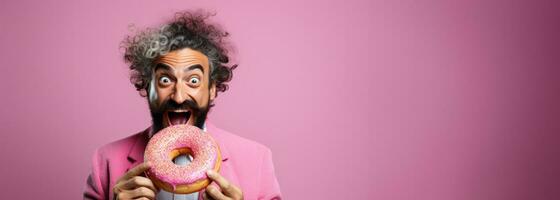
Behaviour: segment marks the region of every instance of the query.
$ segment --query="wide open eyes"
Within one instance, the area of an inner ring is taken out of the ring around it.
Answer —
[[[159,83],[162,85],[166,86],[171,84],[171,82],[172,82],[170,78],[166,76],[163,76],[159,78]]]
[[[201,82],[199,77],[197,76],[191,76],[191,77],[187,79],[187,84],[191,87],[197,87],[199,86]],[[164,75],[165,76],[160,77],[158,81],[161,86],[168,86],[173,84],[173,80],[169,77]]]
[[[200,83],[200,78],[196,76],[193,76],[189,78],[188,83],[190,86],[195,87],[199,85]]]

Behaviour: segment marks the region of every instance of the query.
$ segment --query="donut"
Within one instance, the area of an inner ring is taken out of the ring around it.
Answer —
[[[221,156],[219,148],[216,142],[209,134],[194,126],[186,125],[174,125],[163,129],[155,134],[148,143],[144,155],[144,160],[151,166],[146,173],[155,185],[157,187],[173,193],[183,194],[187,194],[199,191],[206,187],[210,182],[205,171],[212,169],[218,172],[221,164]],[[190,154],[193,158],[190,164],[184,165],[176,165],[173,161],[176,157],[183,154]]]

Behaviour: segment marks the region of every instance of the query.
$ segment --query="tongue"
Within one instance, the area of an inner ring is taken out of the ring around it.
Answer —
[[[188,120],[188,113],[186,112],[169,112],[168,114],[170,122],[173,125],[186,124]]]

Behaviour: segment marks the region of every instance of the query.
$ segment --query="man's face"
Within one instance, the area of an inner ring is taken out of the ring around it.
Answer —
[[[150,87],[150,108],[156,131],[172,125],[186,124],[196,126],[202,128],[208,111],[210,102],[215,98],[215,85],[210,86],[210,70],[208,57],[198,51],[187,48],[172,51],[158,59],[155,64],[153,80]]]

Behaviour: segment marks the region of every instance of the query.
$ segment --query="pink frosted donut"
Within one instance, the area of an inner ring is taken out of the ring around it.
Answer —
[[[149,178],[153,181],[156,186],[170,192],[182,194],[189,194],[200,190],[206,187],[210,182],[205,171],[212,169],[219,171],[221,163],[221,156],[219,148],[217,144],[211,136],[195,126],[185,125],[176,125],[170,126],[160,131],[153,136],[148,143],[145,151],[144,158],[151,166],[147,173]],[[193,158],[192,162],[186,165],[176,165],[172,160],[182,154],[190,154]]]

